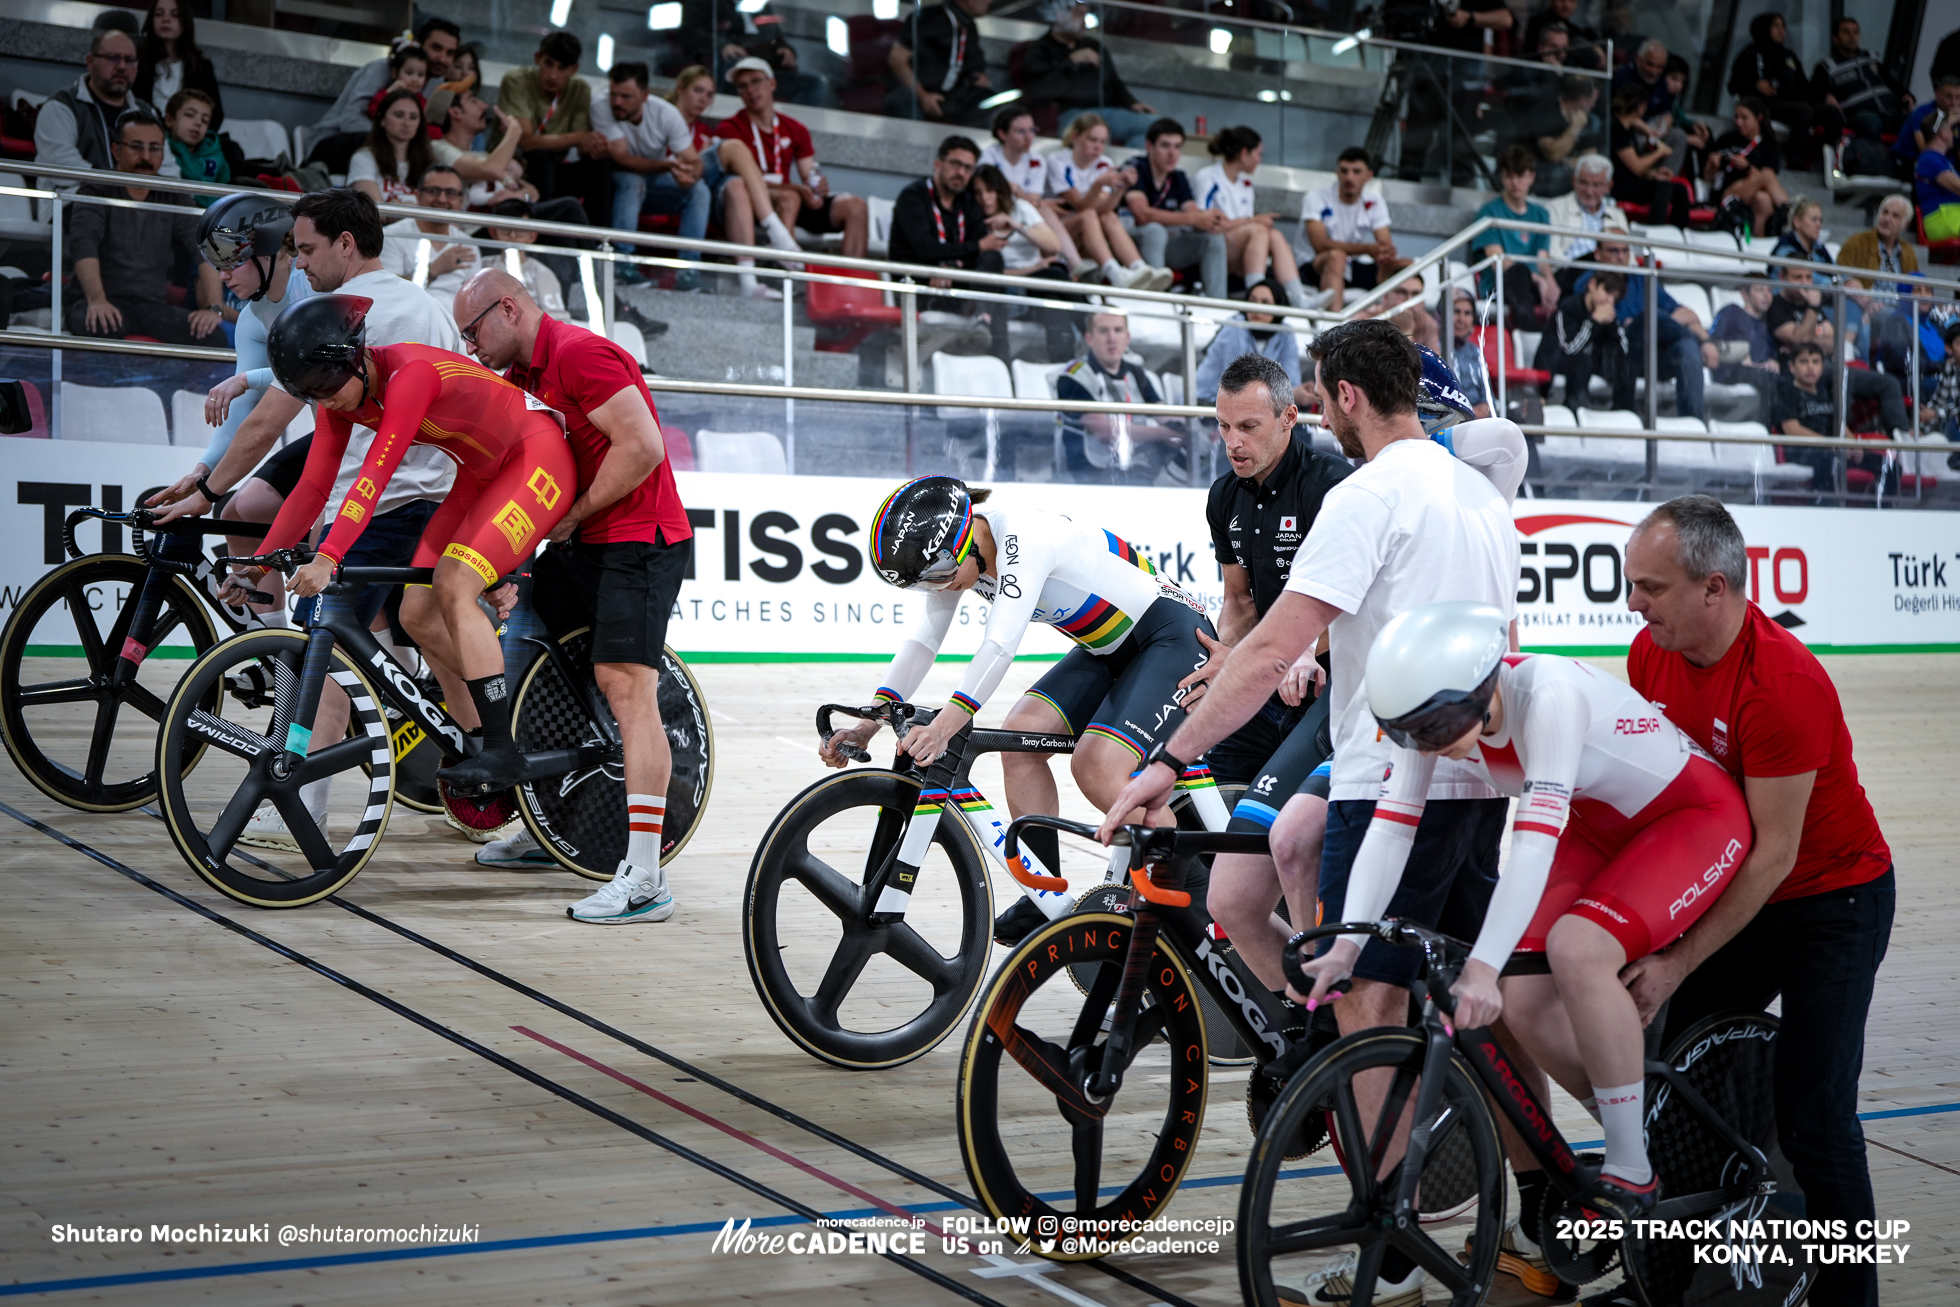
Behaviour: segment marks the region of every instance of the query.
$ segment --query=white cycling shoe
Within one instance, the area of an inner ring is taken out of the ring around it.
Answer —
[[[625,924],[637,922],[661,922],[671,917],[675,909],[674,899],[668,890],[663,868],[646,869],[621,860],[613,880],[588,897],[569,906],[565,911],[572,920],[593,924]]]
[[[1288,1307],[1331,1307],[1335,1304],[1347,1304],[1352,1300],[1357,1256],[1351,1252],[1341,1256],[1309,1277],[1300,1288],[1275,1284],[1277,1298]],[[1377,1277],[1372,1300],[1373,1307],[1422,1307],[1427,1274],[1418,1266],[1403,1281],[1393,1282]]]
[[[299,843],[274,805],[270,801],[262,803],[249,820],[239,838],[239,843],[256,847],[292,852],[300,852]],[[311,814],[324,835],[327,828],[327,818],[324,802],[320,810]]]
[[[521,827],[507,838],[491,840],[476,852],[474,859],[479,865],[515,869],[554,869],[558,864],[527,829]]]

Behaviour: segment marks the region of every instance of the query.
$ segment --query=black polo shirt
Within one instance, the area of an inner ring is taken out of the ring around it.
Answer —
[[[1311,528],[1327,492],[1353,470],[1346,461],[1314,449],[1301,429],[1296,428],[1290,447],[1263,483],[1229,474],[1215,480],[1208,499],[1207,514],[1218,563],[1246,568],[1257,613],[1263,618],[1286,585],[1294,555]]]

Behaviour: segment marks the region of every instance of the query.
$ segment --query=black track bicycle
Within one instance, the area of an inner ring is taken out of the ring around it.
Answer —
[[[309,904],[347,885],[372,856],[393,807],[395,774],[386,710],[390,706],[428,738],[445,761],[467,756],[478,748],[443,708],[356,621],[324,606],[309,630],[251,631],[215,646],[196,660],[170,697],[156,744],[158,758],[201,755],[194,769],[166,771],[158,799],[173,841],[188,863],[213,887],[241,902],[274,909]],[[529,763],[529,780],[495,802],[507,802],[559,865],[594,880],[609,880],[627,845],[622,747],[618,727],[594,681],[583,629],[558,642],[535,640],[542,653],[526,670],[513,697],[513,734]],[[712,733],[700,688],[678,655],[665,650],[658,699],[674,759],[662,853],[663,863],[677,853],[697,827],[713,781]],[[247,822],[267,803],[278,813],[298,844],[298,852],[236,856]],[[433,568],[341,568],[331,588],[344,593],[365,584],[430,584]],[[346,735],[328,742],[313,737],[324,688],[330,679],[348,698]],[[270,567],[289,574],[311,556],[306,550],[284,550],[260,557],[221,559],[227,565]]]
[[[1599,1173],[1597,1155],[1577,1155],[1489,1029],[1451,1028],[1452,986],[1469,956],[1470,946],[1411,923],[1388,921],[1325,925],[1296,936],[1284,952],[1288,977],[1300,993],[1311,987],[1298,967],[1302,944],[1335,935],[1361,933],[1423,952],[1424,968],[1410,988],[1423,1005],[1418,1026],[1357,1032],[1325,1048],[1295,1074],[1266,1118],[1248,1164],[1239,1215],[1239,1262],[1245,1303],[1258,1307],[1316,1301],[1311,1285],[1331,1267],[1349,1282],[1339,1290],[1356,1307],[1373,1303],[1383,1254],[1393,1247],[1421,1265],[1454,1307],[1476,1307],[1490,1290],[1505,1227],[1506,1179],[1493,1102],[1542,1164],[1553,1188],[1533,1236],[1556,1277],[1582,1287],[1619,1266],[1624,1280],[1598,1301],[1667,1307],[1687,1301],[1750,1307],[1799,1304],[1808,1290],[1805,1266],[1766,1266],[1750,1257],[1698,1260],[1694,1245],[1723,1242],[1732,1226],[1760,1218],[1779,1187],[1771,1079],[1778,1022],[1763,1013],[1715,1014],[1683,1034],[1662,1058],[1646,1060],[1648,1149],[1662,1186],[1660,1199],[1647,1221],[1714,1221],[1713,1239],[1649,1238],[1643,1224],[1597,1219],[1583,1202]],[[1424,1228],[1425,1197],[1443,1168],[1454,1188],[1465,1156],[1472,1160],[1475,1204],[1462,1261]],[[1334,1174],[1289,1175],[1283,1171],[1288,1136],[1317,1122],[1332,1131],[1339,1168]],[[1365,1074],[1386,1090],[1379,1112],[1362,1111],[1352,1082]],[[1506,973],[1543,972],[1543,955],[1516,955]]]
[[[772,1019],[797,1046],[835,1067],[862,1070],[896,1066],[923,1055],[949,1035],[966,1015],[985,976],[994,916],[988,865],[1001,867],[1007,830],[969,775],[975,759],[990,753],[1071,754],[1074,737],[967,727],[928,768],[899,751],[890,769],[853,769],[818,781],[791,800],[764,833],[751,864],[743,915],[744,949],[753,982]],[[1216,786],[1207,767],[1194,767],[1181,777],[1174,812],[1187,827],[1222,829],[1240,786]],[[936,710],[904,702],[859,707],[826,704],[816,713],[819,740],[830,739],[835,715],[889,724],[898,740],[933,719]],[[1217,1014],[1207,1010],[1218,1059],[1251,1060]],[[1108,896],[1127,897],[1127,887],[1106,884],[1081,897],[1074,910],[1096,911]],[[855,761],[871,762],[871,754],[853,746],[845,750]]]
[[[1208,997],[1258,1065],[1248,1080],[1246,1110],[1252,1130],[1267,1120],[1286,1078],[1331,1036],[1310,1028],[1306,1014],[1262,985],[1182,887],[1196,858],[1208,854],[1269,852],[1265,834],[1198,832],[1136,825],[1121,828],[1112,847],[1127,851],[1128,889],[1119,910],[1077,913],[1048,922],[1008,953],[986,988],[968,1031],[958,1084],[956,1117],[964,1162],[983,1209],[996,1218],[1054,1218],[1060,1237],[1039,1251],[1054,1260],[1085,1260],[1107,1254],[1124,1223],[1153,1219],[1170,1204],[1197,1149],[1208,1096],[1208,1033],[1200,1003]],[[1475,1162],[1465,1136],[1441,1149],[1422,1196],[1423,1219],[1448,1219],[1474,1198]],[[1047,816],[1027,816],[1007,828],[1008,866],[1025,885],[1065,889],[1065,880],[1034,875],[1017,857],[1021,831],[1040,825],[1093,840],[1095,827]],[[1281,1152],[1297,1160],[1326,1146],[1323,1123],[1303,1118],[1290,1129]],[[1087,974],[1086,991],[1059,981],[1073,971]]]

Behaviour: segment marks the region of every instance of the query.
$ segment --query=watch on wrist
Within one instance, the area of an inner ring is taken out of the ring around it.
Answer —
[[[222,496],[219,492],[215,492],[208,484],[206,476],[198,476],[194,483],[197,491],[206,498],[208,502],[215,506]]]
[[[1159,741],[1145,756],[1144,763],[1146,767],[1155,763],[1161,763],[1172,769],[1174,776],[1181,776],[1188,768],[1187,764],[1168,751],[1168,741]]]

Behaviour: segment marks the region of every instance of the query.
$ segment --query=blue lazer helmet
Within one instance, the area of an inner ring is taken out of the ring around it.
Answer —
[[[1425,435],[1431,435],[1476,417],[1471,403],[1461,390],[1454,372],[1444,360],[1425,347],[1417,345],[1422,367],[1418,403],[1418,412]]]

